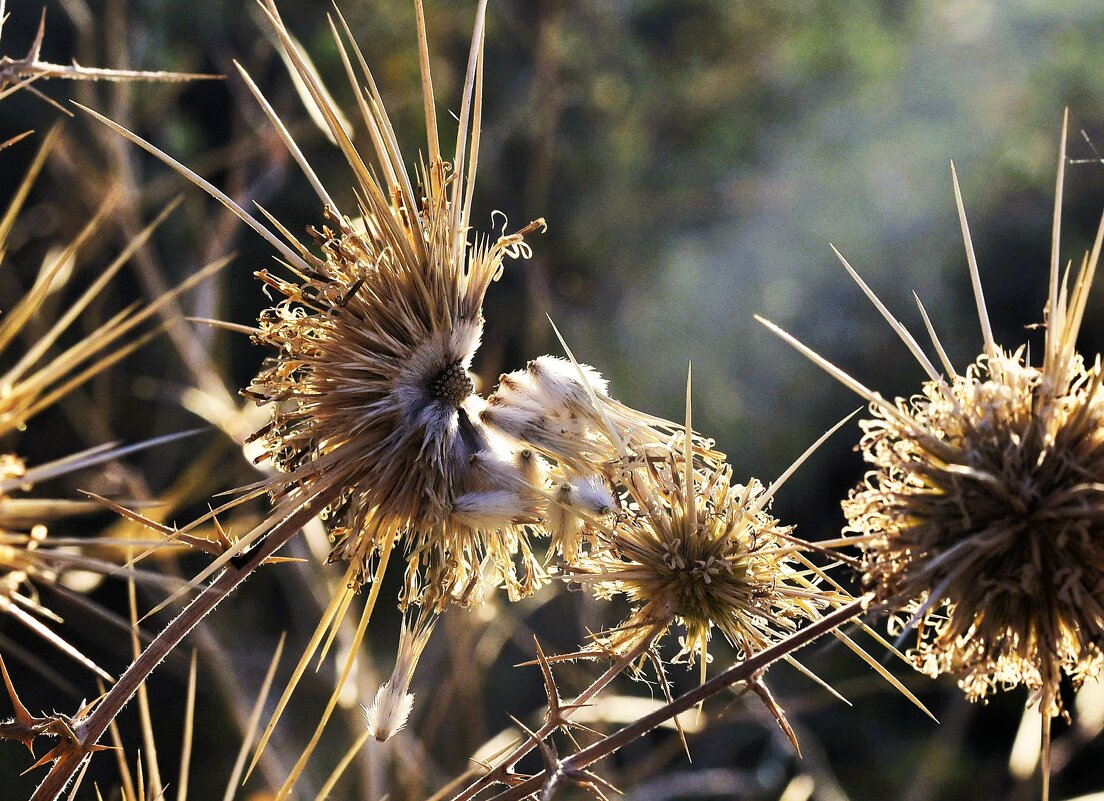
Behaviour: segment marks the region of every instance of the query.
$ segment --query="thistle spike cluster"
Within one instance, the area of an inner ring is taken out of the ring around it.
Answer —
[[[1079,357],[1072,360],[1058,384],[1048,384],[1044,369],[1028,365],[1023,350],[982,357],[948,385],[927,381],[920,395],[898,405],[911,426],[877,412],[864,423],[860,448],[873,470],[843,504],[850,530],[863,537],[864,581],[877,589],[880,600],[914,618],[921,630],[913,658],[924,673],[957,675],[968,696],[978,699],[1001,687],[1025,684],[1042,702],[1047,716],[1060,711],[1059,685],[1064,672],[1078,685],[1104,667],[1104,539],[1100,533],[1101,481],[1104,477],[1104,405],[1100,396],[1100,360],[1087,369]]]
[[[469,372],[483,329],[482,302],[490,284],[500,276],[504,260],[529,255],[523,238],[544,225],[538,220],[511,234],[470,242],[467,230],[479,132],[483,7],[479,12],[468,71],[456,155],[450,165],[441,158],[424,32],[420,21],[430,163],[421,166],[417,193],[395,144],[395,135],[359,49],[352,45],[362,76],[356,79],[344,39],[333,29],[373,143],[381,180],[352,145],[318,78],[294,45],[272,3],[265,10],[299,76],[306,84],[351,167],[356,183],[356,217],[342,216],[305,161],[301,161],[323,201],[328,224],[312,234],[323,256],[315,256],[296,242],[291,282],[260,272],[259,278],[285,295],[285,300],[262,315],[256,340],[276,353],[247,390],[250,396],[273,407],[272,423],[257,434],[283,476],[275,483],[274,495],[307,494],[325,486],[338,496],[325,513],[335,544],[330,558],[351,561],[358,584],[368,579],[371,559],[398,537],[404,542],[408,567],[402,603],[444,604],[477,596],[483,576],[491,575],[515,597],[529,593],[540,576],[540,567],[528,548],[526,526],[537,520],[539,497],[527,483],[517,455],[479,419],[483,406]],[[519,550],[523,555],[516,571],[512,559]],[[367,95],[357,88],[362,81],[370,88]]]
[[[1072,283],[1058,262],[1066,131],[1063,125],[1056,195],[1046,334],[1041,363],[1031,364],[1026,346],[1009,351],[994,341],[957,176],[953,173],[954,189],[985,350],[964,372],[954,370],[921,305],[920,309],[946,374],[933,374],[911,398],[888,402],[773,325],[767,325],[871,404],[859,448],[871,470],[843,503],[852,542],[862,550],[864,583],[893,615],[895,630],[918,629],[910,657],[924,673],[953,675],[972,700],[1022,683],[1047,720],[1063,712],[1059,685],[1067,676],[1075,686],[1101,675],[1104,662],[1104,402],[1100,356],[1088,361],[1076,352],[1076,343],[1104,238],[1104,220]],[[920,348],[894,319],[893,326],[914,352]],[[865,292],[873,295],[844,261]]]
[[[588,550],[568,562],[566,578],[589,588],[599,599],[622,595],[633,605],[629,619],[603,637],[603,645],[616,652],[628,651],[642,638],[675,624],[685,629],[678,658],[707,660],[712,629],[720,631],[742,658],[755,654],[794,631],[802,621],[815,620],[826,607],[852,599],[807,579],[794,556],[790,526],[784,526],[766,510],[765,489],[756,478],[743,485],[731,483],[732,469],[728,464],[711,465],[698,458],[688,472],[682,449],[676,446],[661,456],[648,457],[638,468],[625,471],[624,492],[611,523],[594,531]]]

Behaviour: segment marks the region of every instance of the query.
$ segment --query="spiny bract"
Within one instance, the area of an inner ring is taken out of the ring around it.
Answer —
[[[863,582],[895,617],[897,630],[916,625],[918,632],[910,657],[927,674],[953,674],[971,699],[1023,683],[1045,716],[1044,745],[1049,741],[1049,720],[1061,712],[1060,684],[1064,674],[1078,685],[1104,668],[1104,412],[1099,356],[1089,366],[1075,349],[1104,235],[1104,221],[1073,282],[1060,270],[1059,243],[1066,132],[1063,127],[1055,204],[1046,333],[1041,364],[1031,365],[1026,347],[1009,352],[994,341],[957,178],[952,170],[955,194],[984,341],[984,352],[962,375],[953,368],[921,305],[921,312],[943,367],[942,374],[842,257],[844,265],[929,374],[918,396],[890,403],[768,322],[768,326],[869,402],[872,417],[861,424],[864,432],[859,448],[872,469],[843,504],[854,543],[863,551]]]
[[[851,530],[863,535],[864,579],[883,602],[918,618],[921,632],[912,654],[918,666],[931,675],[957,675],[970,698],[979,698],[1000,687],[1024,683],[1044,699],[1047,714],[1057,714],[1062,671],[1079,683],[1101,670],[1104,639],[1104,409],[1099,361],[1088,370],[1076,355],[1054,385],[1044,370],[1026,364],[1022,350],[983,358],[948,383],[926,382],[922,394],[899,406],[911,423],[879,413],[863,424],[862,453],[874,469],[843,505]]]
[[[761,483],[753,478],[745,485],[731,483],[731,466],[700,463],[687,472],[684,450],[676,446],[663,455],[652,454],[636,469],[627,470],[623,480],[625,490],[610,524],[597,527],[589,548],[566,567],[570,580],[589,586],[599,598],[624,595],[634,607],[628,621],[604,637],[606,645],[623,652],[640,640],[677,623],[685,628],[679,656],[692,661],[697,656],[706,659],[711,632],[716,627],[744,658],[758,652],[795,630],[802,620],[816,620],[821,609],[851,599],[821,587],[801,574],[789,528],[765,511],[770,497]]]

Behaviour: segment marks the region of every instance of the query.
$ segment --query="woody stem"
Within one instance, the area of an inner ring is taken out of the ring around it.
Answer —
[[[120,677],[118,681],[101,700],[91,714],[74,727],[78,738],[76,746],[58,758],[32,797],[30,801],[55,801],[72,779],[90,748],[97,743],[110,724],[155,669],[196,626],[213,610],[218,603],[247,579],[263,562],[277,551],[336,497],[337,492],[330,487],[313,495],[271,530],[240,567],[229,566],[156,636]]]
[[[489,786],[502,780],[513,766],[570,718],[578,708],[586,703],[605,688],[612,680],[649,649],[658,635],[669,625],[669,621],[661,624],[654,624],[631,649],[621,656],[600,676],[574,699],[560,709],[558,717],[551,716],[532,737],[528,737],[492,769],[455,796],[451,801],[469,801]]]
[[[816,621],[773,646],[734,666],[640,719],[605,737],[561,762],[559,771],[567,773],[583,770],[679,714],[690,709],[707,698],[737,683],[752,681],[767,667],[855,617],[864,611],[871,598],[867,595],[857,599]],[[535,775],[492,797],[489,801],[519,801],[540,791],[547,778],[546,771]]]

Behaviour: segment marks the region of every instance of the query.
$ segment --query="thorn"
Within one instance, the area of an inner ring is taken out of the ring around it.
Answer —
[[[540,737],[513,715],[509,715],[510,719],[532,740],[539,749],[545,766],[546,777],[542,787],[540,797],[541,801],[550,801],[556,786],[563,775],[563,766],[555,750],[554,744],[550,744]]]
[[[277,557],[269,557],[262,561],[261,564],[266,566],[278,564],[295,563],[305,563],[309,561],[303,558],[293,557]]]
[[[32,728],[36,720],[21,701],[15,689],[2,656],[0,656],[0,672],[15,712],[15,723],[27,730],[23,736],[16,736],[12,739],[17,739],[27,747],[33,758],[34,754],[33,743],[35,734]]]
[[[0,656],[0,673],[2,673],[3,680],[14,708],[16,717],[21,722],[29,722],[32,718],[28,710],[21,701],[15,689],[2,656]]]
[[[20,776],[25,775],[36,769],[56,760],[61,758],[67,750],[64,743],[58,743],[54,747],[21,773]]]
[[[231,538],[224,529],[214,513],[214,509],[211,509],[213,526],[215,530],[215,534],[217,538],[218,544],[224,548],[224,553],[233,547],[233,542]]]
[[[624,794],[618,788],[592,771],[565,766],[564,775],[569,781],[581,787],[600,801],[610,801],[603,791],[607,790],[619,795]]]
[[[40,59],[41,48],[44,40],[46,19],[46,8],[43,7],[40,18],[39,26],[27,58],[28,63],[32,65],[38,62]]]
[[[537,655],[537,660],[542,674],[548,706],[548,723],[555,723],[558,728],[563,720],[561,712],[561,701],[549,663],[537,637],[534,634],[534,642]]]
[[[652,663],[665,698],[668,703],[673,703],[673,695],[661,659],[653,646],[649,648],[645,655]],[[689,762],[693,762],[685,732],[679,716],[675,715],[672,721],[675,726],[685,753]],[[701,704],[698,708],[699,717],[701,712]],[[703,653],[702,658],[704,664],[705,657]]]
[[[547,700],[548,712],[546,716],[546,725],[551,725],[557,728],[561,728],[570,735],[568,729],[572,727],[598,734],[592,728],[572,721],[564,713],[569,713],[582,708],[592,706],[592,703],[579,703],[565,704],[559,694],[550,665],[552,661],[563,660],[563,656],[555,656],[550,659],[543,650],[538,640],[534,635],[534,641],[537,654],[537,659],[521,664],[524,666],[539,665],[542,673]]]
[[[782,709],[761,677],[755,677],[748,687],[757,694],[779,725],[781,729],[786,735],[793,746],[799,758],[803,756],[796,736]]]

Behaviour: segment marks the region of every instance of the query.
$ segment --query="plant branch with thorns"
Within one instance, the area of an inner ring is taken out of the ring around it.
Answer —
[[[147,81],[154,82],[178,82],[200,80],[221,80],[223,76],[219,75],[165,71],[151,71],[86,67],[74,62],[68,65],[48,62],[40,58],[46,32],[46,10],[43,8],[34,41],[24,57],[0,56],[0,99],[20,90],[26,90],[57,107],[55,102],[39,92],[32,84],[40,80],[54,79],[103,82]],[[6,0],[0,0],[0,35],[7,17]],[[65,113],[71,115],[70,111],[58,106]]]
[[[709,698],[736,684],[745,683],[744,693],[761,685],[764,672],[773,664],[787,657],[822,636],[864,613],[873,596],[868,594],[854,600],[763,651],[731,667],[700,685],[632,723],[610,734],[563,760],[556,759],[552,766],[491,797],[491,801],[517,801],[554,787],[562,777],[576,782],[594,775],[588,770],[592,765],[680,714],[693,708]]]
[[[86,753],[95,746],[116,716],[156,668],[217,605],[281,548],[333,498],[321,494],[307,499],[267,531],[264,540],[249,552],[240,566],[229,566],[166,626],[122,675],[117,682],[96,704],[93,710],[73,728],[75,736],[73,746],[58,757],[30,801],[54,801],[71,781]],[[241,550],[239,545],[231,554]]]

